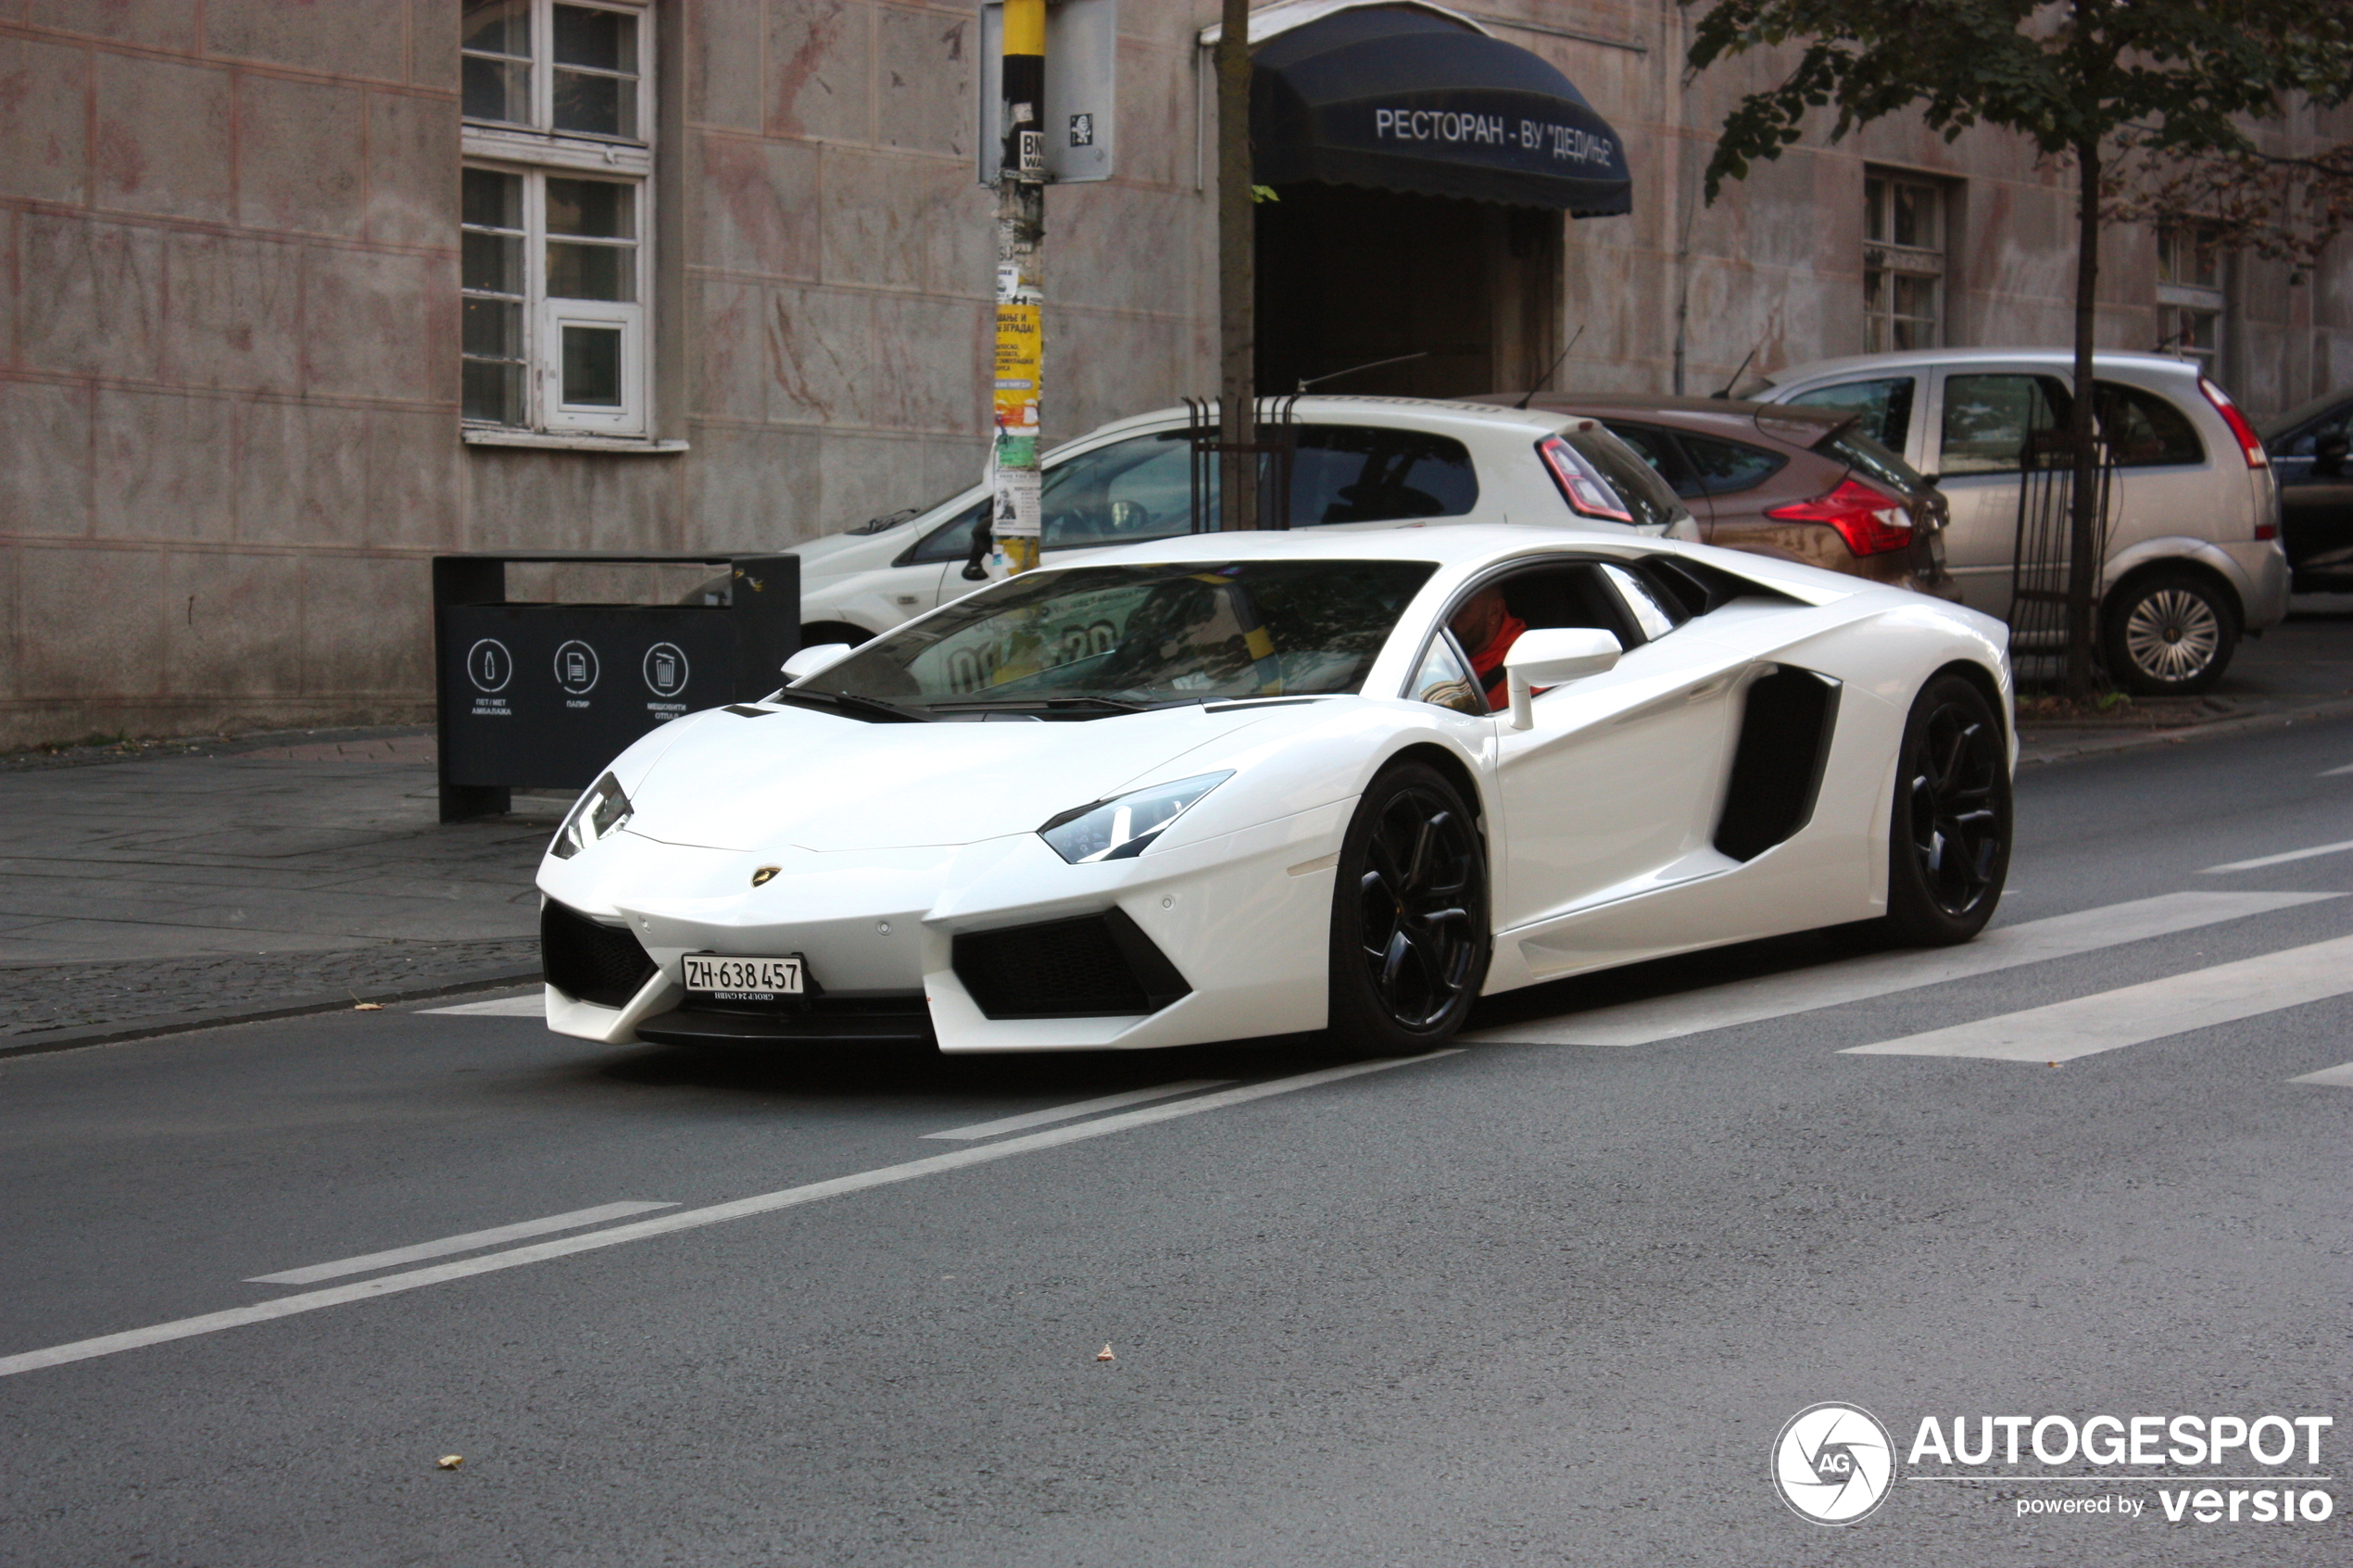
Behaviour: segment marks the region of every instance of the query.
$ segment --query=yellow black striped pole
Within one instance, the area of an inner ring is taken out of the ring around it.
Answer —
[[[1018,573],[1038,565],[1040,544],[1038,442],[1042,376],[1043,104],[1046,0],[1003,0],[1001,146],[998,185],[996,317],[993,394],[994,430],[991,459],[995,548],[1007,571]]]

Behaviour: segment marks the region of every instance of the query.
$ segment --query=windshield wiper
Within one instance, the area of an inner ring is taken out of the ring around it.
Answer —
[[[880,699],[846,693],[785,687],[767,700],[800,705],[826,704],[838,712],[870,714],[886,722],[931,722],[927,714],[914,711]]]

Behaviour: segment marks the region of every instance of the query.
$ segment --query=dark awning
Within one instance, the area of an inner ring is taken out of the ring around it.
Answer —
[[[1264,184],[1315,181],[1567,210],[1580,218],[1629,212],[1630,176],[1620,138],[1557,69],[1539,56],[1444,15],[1406,5],[1344,8],[1278,33],[1255,49],[1252,121],[1255,178]]]

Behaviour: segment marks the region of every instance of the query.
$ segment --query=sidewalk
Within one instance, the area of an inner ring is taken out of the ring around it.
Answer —
[[[434,739],[420,732],[382,732],[318,741],[290,735],[172,749],[173,755],[15,759],[0,778],[0,1046],[35,1043],[20,1037],[186,1013],[243,1011],[299,998],[418,990],[470,980],[535,978],[537,901],[531,876],[564,800],[522,797],[518,814],[483,823],[438,824]]]
[[[2321,595],[2294,597],[2288,620],[2257,639],[2243,639],[2231,669],[2212,692],[2196,697],[2139,699],[2114,718],[2064,725],[2020,718],[2020,765],[2060,761],[2156,745],[2213,739],[2288,723],[2353,713],[2353,596]]]

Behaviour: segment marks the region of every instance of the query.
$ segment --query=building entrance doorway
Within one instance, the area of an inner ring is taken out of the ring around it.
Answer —
[[[1317,389],[1330,393],[1449,397],[1527,387],[1549,367],[1557,352],[1564,217],[1559,211],[1315,182],[1278,186],[1277,198],[1256,207],[1256,383],[1262,396],[1290,393],[1301,381],[1419,351],[1426,357],[1335,380]]]

